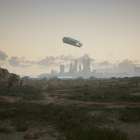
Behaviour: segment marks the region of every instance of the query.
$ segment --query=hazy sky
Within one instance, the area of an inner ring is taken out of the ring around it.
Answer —
[[[78,59],[78,64],[82,64],[83,55],[86,58],[91,57],[91,69],[102,67],[107,67],[115,65],[122,62],[128,62],[132,64],[140,64],[140,0],[69,0],[0,0],[0,65],[2,68],[6,68],[12,73],[16,73],[20,75],[24,74],[27,75],[37,75],[43,73],[50,73],[52,69],[59,71],[59,64],[65,64],[65,71],[68,71],[69,65],[74,59]],[[70,37],[80,41],[84,45],[80,48],[79,48],[66,44],[62,44],[62,37]]]

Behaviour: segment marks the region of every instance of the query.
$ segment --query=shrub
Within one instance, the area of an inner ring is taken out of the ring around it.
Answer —
[[[125,107],[125,108],[120,110],[120,112],[119,119],[126,122],[136,122],[140,121],[140,108],[139,107],[133,108],[129,107]]]
[[[22,113],[35,114],[41,113],[42,110],[40,108],[36,107],[27,106],[23,106],[19,108],[18,109],[17,111]]]
[[[103,97],[99,94],[101,93],[94,93],[92,96],[92,98],[101,98]],[[110,96],[110,92],[106,91],[104,93],[104,98],[109,98]]]
[[[121,113],[119,117],[119,118],[121,121],[130,122],[138,122],[139,121],[139,117],[131,113]]]
[[[82,94],[87,95],[89,95],[93,92],[89,91],[85,90],[87,91],[82,91]]]
[[[76,114],[69,112],[64,113],[62,116],[61,114],[61,118],[62,120],[69,119],[76,118]]]
[[[80,98],[77,96],[73,96],[75,95],[67,97],[72,100],[78,100]]]
[[[90,87],[90,85],[88,84],[84,84],[84,87]]]
[[[84,97],[86,95],[82,94],[78,94],[77,97]]]
[[[11,134],[13,131],[5,127],[1,127],[0,129],[0,133]]]
[[[75,89],[74,92],[81,92],[83,90],[81,89]]]
[[[64,133],[66,134],[61,134],[58,138],[58,140],[128,140],[127,135],[119,130],[120,129],[116,129],[112,130],[107,128],[101,129],[98,128],[94,126],[90,126],[86,128],[83,128],[79,127],[79,128],[70,132]]]
[[[15,125],[17,130],[19,131],[23,131],[27,130],[30,124],[31,123],[27,122],[28,121],[23,118],[18,118],[20,119],[17,119],[14,125]]]
[[[120,99],[128,99],[132,97],[133,96],[129,93],[120,93],[119,96]]]
[[[56,104],[53,108],[58,111],[63,111],[65,108],[65,106],[57,104],[57,106]]]

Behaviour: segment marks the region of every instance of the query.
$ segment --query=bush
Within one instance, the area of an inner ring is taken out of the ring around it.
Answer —
[[[58,111],[63,111],[65,108],[65,106],[57,104],[57,105],[54,106],[54,109]]]
[[[120,93],[119,96],[120,99],[129,99],[133,96],[129,93]]]
[[[139,107],[133,108],[129,107],[125,107],[125,108],[120,110],[120,112],[119,119],[126,122],[136,122],[140,121],[140,108]]]
[[[0,129],[0,133],[11,134],[13,131],[5,127],[1,127]]]
[[[83,94],[78,94],[77,97],[81,97],[79,98],[86,96]]]
[[[139,121],[139,117],[131,113],[121,113],[119,117],[119,118],[121,121],[130,122],[138,122]]]
[[[79,100],[79,97],[77,96],[73,96],[75,95],[67,97],[72,100]]]
[[[17,111],[22,113],[35,114],[41,113],[42,110],[41,109],[37,107],[23,106],[19,108],[18,109]]]
[[[68,130],[70,130],[74,128],[72,127],[76,127],[80,125],[81,123],[79,119],[72,118],[70,119],[66,119],[62,120],[60,125],[59,125],[61,129]]]
[[[85,90],[87,91],[82,91],[82,94],[87,95],[89,95],[93,92],[89,91]]]
[[[79,89],[75,89],[74,92],[81,92],[83,90]]]
[[[24,118],[18,118],[15,123],[14,125],[15,125],[17,130],[21,132],[22,131],[24,131],[28,129],[30,125],[29,121],[28,123],[27,120]]]
[[[61,114],[61,118],[62,120],[69,119],[76,118],[76,114],[69,112],[64,113],[62,116]]]
[[[58,140],[128,140],[127,136],[126,134],[121,132],[120,130],[116,129],[113,130],[105,128],[104,129],[100,129],[94,126],[90,126],[86,128],[83,128],[79,127],[79,128],[70,132],[64,133],[66,134],[60,134],[62,135],[58,137]]]
[[[84,87],[90,87],[90,85],[88,84],[84,84]]]
[[[101,93],[94,93],[92,96],[92,98],[102,98],[100,94]],[[104,93],[104,98],[109,98],[111,93],[112,92],[106,91]]]

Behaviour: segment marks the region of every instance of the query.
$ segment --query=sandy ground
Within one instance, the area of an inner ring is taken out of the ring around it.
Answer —
[[[131,93],[131,95],[140,96],[140,92],[136,92],[138,93]]]
[[[2,101],[6,101],[12,103],[16,102],[22,99],[21,97],[17,97],[15,98],[12,96],[0,96],[0,100]]]
[[[69,104],[75,103],[80,105],[97,104],[103,105],[107,105],[107,107],[112,108],[129,106],[134,107],[140,107],[140,103],[129,103],[125,102],[107,103],[89,102],[78,101],[74,100],[62,99],[57,99],[57,96],[50,97],[49,95],[51,94],[47,93],[44,92],[44,100],[33,101],[29,101],[33,103],[38,103],[47,104],[52,102],[55,103],[71,103]],[[116,127],[123,131],[127,133],[130,139],[131,140],[140,140],[140,123],[118,123],[114,126]],[[0,140],[11,140],[12,137],[12,140],[17,140],[21,139],[22,140],[24,135],[28,132],[32,134],[37,131],[39,131],[41,130],[37,129],[30,129],[30,130],[23,132],[18,132],[16,131],[12,134],[0,134]],[[11,103],[16,102],[21,100],[21,98],[15,98],[11,96],[0,96],[0,100],[4,101],[11,102]],[[38,139],[40,140],[53,140],[57,139],[53,137],[49,134],[44,134],[46,135],[40,136],[42,137]],[[94,114],[98,115],[101,113],[99,112],[95,112],[97,113],[93,113],[92,115]],[[47,129],[45,128],[41,128],[43,129],[40,131],[45,131]],[[53,134],[56,131],[52,129]],[[136,93],[134,94],[139,95],[140,93]],[[54,94],[56,93],[55,91]]]

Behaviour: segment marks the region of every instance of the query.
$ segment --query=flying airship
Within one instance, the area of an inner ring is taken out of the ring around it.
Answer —
[[[63,40],[63,42],[68,44],[71,45],[75,46],[80,48],[83,44],[81,43],[77,40],[73,39],[69,37],[64,37]]]

